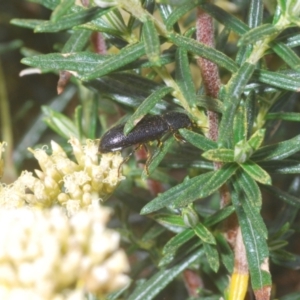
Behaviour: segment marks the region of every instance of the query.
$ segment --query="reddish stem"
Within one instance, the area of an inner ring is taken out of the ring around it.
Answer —
[[[95,52],[99,54],[106,54],[107,50],[107,49],[104,36],[103,35],[101,32],[93,32],[92,36],[91,37],[91,41],[93,45],[94,49]]]
[[[219,75],[218,68],[216,64],[204,58],[200,57],[197,61],[200,68],[201,73],[206,95],[217,99],[219,93],[221,81]],[[198,41],[210,47],[214,48],[214,31],[213,20],[209,15],[199,8],[197,11],[196,32],[196,37]],[[209,126],[208,137],[215,141],[218,139],[218,122],[219,118],[218,114],[212,111],[208,111],[208,118]]]

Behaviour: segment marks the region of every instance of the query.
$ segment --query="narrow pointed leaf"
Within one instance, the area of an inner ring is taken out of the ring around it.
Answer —
[[[75,13],[69,14],[61,18],[57,21],[56,22],[50,21],[46,21],[42,24],[38,25],[35,29],[35,32],[56,32],[72,28],[73,27],[87,22],[95,18],[97,18],[105,14],[111,10],[111,8],[106,8],[92,7],[94,8],[85,9]]]
[[[255,162],[248,160],[248,161],[240,165],[244,171],[254,179],[254,180],[259,182],[263,184],[271,184],[271,178],[267,172],[263,170],[260,166],[255,163]]]
[[[261,209],[262,201],[262,196],[258,185],[254,179],[247,173],[242,171],[239,171],[237,175],[237,180],[247,197],[247,201],[249,201],[253,207],[254,207],[259,210]]]
[[[217,143],[209,139],[204,136],[194,132],[184,128],[179,130],[180,133],[184,138],[186,140],[193,145],[198,148],[204,151],[207,151],[212,149],[217,148]]]
[[[145,282],[137,287],[129,297],[127,297],[127,300],[151,300],[183,271],[198,260],[203,254],[203,251],[197,250],[186,258],[185,260],[178,265],[168,269],[164,269],[159,271],[149,279]]]
[[[58,6],[56,6],[51,15],[51,20],[55,22],[56,21],[62,17],[63,15],[67,14],[70,8],[75,5],[75,0],[61,0]]]
[[[269,85],[283,89],[296,92],[299,92],[300,88],[299,77],[299,75],[294,77],[277,72],[273,72],[265,70],[260,70],[255,72],[256,76],[257,76],[259,81],[263,83],[269,84]]]
[[[72,136],[79,138],[81,136],[80,135],[73,121],[67,117],[65,115],[53,110],[50,108],[46,106],[42,106],[42,110],[46,116],[44,120],[50,128],[60,135],[68,139]]]
[[[243,35],[239,42],[239,45],[251,43],[249,44],[253,44],[260,40],[262,40],[273,35],[276,36],[279,32],[278,28],[271,24],[264,24],[260,26],[253,29],[252,29]]]
[[[260,129],[256,131],[255,131],[253,135],[250,138],[248,142],[249,146],[254,150],[256,150],[262,145],[265,135],[265,129]]]
[[[183,16],[188,12],[194,8],[198,5],[196,1],[189,1],[181,5],[176,7],[168,17],[165,23],[167,30],[170,31],[173,29],[173,25]]]
[[[145,54],[145,48],[143,43],[139,43],[131,45],[130,45],[124,48],[117,54],[112,56],[107,59],[99,66],[93,71],[90,73],[82,77],[82,80],[88,80],[103,76],[116,70],[134,61]]]
[[[212,234],[203,224],[199,223],[193,228],[195,234],[205,243],[211,244],[215,245],[216,243],[214,236]]]
[[[204,3],[199,3],[200,7],[213,17],[215,19],[234,32],[239,35],[242,35],[249,31],[249,27],[239,19],[230,14],[218,6],[206,2]]]
[[[197,106],[205,108],[208,110],[220,113],[223,113],[224,109],[224,107],[223,102],[215,98],[210,97],[205,95],[196,95],[197,101]]]
[[[213,171],[206,173],[191,179],[186,180],[182,183],[170,189],[157,197],[149,203],[142,209],[141,214],[147,214],[158,210],[166,206],[171,205],[176,197],[183,198],[190,196],[191,201],[197,198],[198,191],[202,184],[203,184],[210,178],[211,178],[215,171]],[[194,195],[191,196],[190,190],[194,191]]]
[[[271,113],[267,114],[266,119],[268,120],[272,120],[276,119],[283,120],[287,121],[300,122],[300,113],[288,112],[280,112],[276,113]]]
[[[188,38],[177,34],[171,33],[168,37],[171,41],[179,47],[181,47],[189,52],[195,53],[196,54],[213,62],[221,67],[223,67],[231,72],[233,72],[237,71],[237,66],[233,60],[221,52],[220,52],[213,48],[207,46],[194,40],[195,39]]]
[[[151,111],[158,101],[160,100],[166,95],[172,92],[173,90],[171,87],[163,86],[162,87],[158,89],[143,101],[142,103],[128,120],[125,125],[124,130],[124,134],[128,134],[133,128],[140,119]]]
[[[290,205],[300,208],[300,198],[298,197],[296,197],[274,186],[264,186],[262,187],[271,193],[277,198],[282,200]]]
[[[60,1],[61,0],[30,0],[30,2],[37,3],[49,9],[54,10],[57,5],[59,5]]]
[[[219,254],[217,250],[215,245],[211,245],[211,244],[204,243],[203,246],[204,251],[209,265],[214,272],[217,272],[219,268],[220,264],[219,258]]]
[[[206,227],[210,227],[222,221],[232,214],[235,210],[236,209],[232,206],[227,206],[217,211],[217,212],[210,216],[205,219],[203,223]]]
[[[248,130],[246,139],[247,138],[249,138],[253,131],[253,125],[255,121],[256,123],[257,108],[257,104],[256,95],[254,91],[252,89],[247,96],[246,100],[245,101],[245,107],[247,115]]]
[[[194,84],[192,78],[191,71],[189,65],[188,54],[186,50],[179,47],[176,52],[175,62],[176,64],[176,81],[179,87],[187,102],[189,103],[190,107],[191,107],[195,106],[196,98],[196,92]]]
[[[44,23],[45,22],[44,20],[30,19],[22,19],[16,18],[18,19],[14,19],[10,20],[10,24],[12,24],[21,27],[25,28],[34,29],[38,26]]]
[[[78,31],[74,31],[64,46],[62,50],[63,53],[77,52],[82,50],[86,45],[89,40],[90,36],[91,36],[91,32],[87,30],[76,30]]]
[[[248,24],[250,28],[254,28],[262,24],[263,16],[264,5],[262,0],[252,0],[250,3],[250,5],[248,15]]]
[[[293,138],[276,144],[266,146],[259,149],[255,152],[251,158],[254,161],[262,161],[277,160],[281,160],[288,157],[297,152],[300,151],[300,135],[298,135]]]
[[[148,18],[143,24],[143,29],[142,31],[145,50],[147,56],[149,60],[150,61],[155,64],[155,65],[160,66],[160,43],[157,31],[153,22],[152,19]]]
[[[221,187],[224,183],[228,181],[238,168],[238,165],[234,164],[226,164],[220,169],[214,172],[213,172],[211,176],[207,176],[201,175],[199,176],[198,187],[193,185],[189,188],[184,191],[174,199],[173,197],[172,206],[175,208],[188,206],[187,205],[197,198],[202,198],[206,197],[210,195]]]
[[[229,162],[233,162],[234,160],[234,151],[230,149],[211,149],[213,150],[209,150],[202,154],[203,157],[209,160],[217,162],[225,162],[223,163]]]
[[[295,70],[299,69],[300,65],[300,59],[293,50],[284,44],[280,42],[276,42],[278,43],[271,44],[272,48],[277,55],[282,58],[283,61],[291,68]]]
[[[241,102],[238,108],[237,109],[234,119],[234,123],[233,130],[234,134],[233,135],[234,140],[234,144],[236,144],[241,141],[245,141],[247,136],[248,128],[247,129],[248,124],[247,122],[247,118],[244,101],[241,101]]]
[[[217,245],[219,253],[220,257],[221,255],[221,260],[224,265],[230,274],[231,273],[233,272],[234,261],[234,257],[233,252],[231,248],[223,235],[224,234],[218,233],[216,236]]]
[[[195,233],[193,229],[189,228],[179,233],[168,241],[165,245],[162,252],[163,254],[167,254],[169,252],[174,252],[179,248],[190,240],[195,236]]]
[[[155,220],[162,225],[175,226],[185,228],[186,226],[183,221],[181,216],[177,215],[169,214],[158,214],[154,216],[154,218]]]
[[[78,52],[76,53],[53,53],[42,55],[38,55],[27,57],[22,59],[21,62],[32,67],[56,71],[64,70],[76,72],[79,75],[85,74],[94,70],[96,66],[102,65],[109,57],[104,55],[100,55],[95,53],[83,52]]]
[[[147,97],[157,89],[161,86],[157,83],[144,77],[140,76],[136,74],[120,73],[115,73],[110,75],[87,82],[85,85],[100,92],[103,95],[108,95],[112,100],[124,105],[128,107],[137,108],[144,100]],[[161,101],[155,105],[155,106],[150,113],[156,114],[160,114],[168,109],[168,103]]]
[[[251,277],[252,286],[254,290],[258,290],[264,287],[264,286],[271,285],[271,278],[268,272],[264,271],[265,267],[264,265],[269,255],[268,247],[265,238],[254,228],[252,223],[245,213],[241,205],[237,205],[236,210],[241,228],[242,232],[243,240],[246,248],[248,264]],[[234,192],[231,197],[238,197]]]
[[[260,162],[259,165],[269,173],[286,174],[296,174],[300,173],[300,161],[292,160],[281,160],[277,161],[268,161]]]
[[[153,154],[152,154],[151,158],[147,164],[147,165],[142,174],[142,179],[147,179],[148,177],[157,167],[167,153],[172,145],[175,141],[175,139],[173,135],[171,136],[159,146],[155,149]]]
[[[239,200],[234,197],[232,199],[233,204],[235,208],[240,205],[242,206],[245,213],[249,219],[253,227],[260,235],[266,239],[267,239],[268,235],[268,232],[261,215],[260,212],[260,208],[262,207],[257,207],[255,202],[258,202],[254,199],[247,196],[250,194],[249,191],[245,192],[244,187],[245,187],[243,183],[240,179],[238,175],[240,174],[238,172],[236,176],[235,175],[235,180],[233,184],[236,190],[239,191]]]
[[[226,146],[232,134],[234,118],[239,104],[241,100],[241,95],[244,91],[246,85],[252,76],[255,69],[255,65],[248,63],[244,63],[238,71],[231,78],[226,88],[227,89],[226,94],[226,99],[224,111],[221,121],[219,131],[219,140],[218,144],[222,147]]]
[[[294,48],[299,46],[300,44],[300,34],[297,34],[293,35],[289,37],[287,37],[285,44],[287,47]]]

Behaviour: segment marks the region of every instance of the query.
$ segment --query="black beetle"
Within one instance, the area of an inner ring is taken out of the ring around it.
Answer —
[[[101,139],[99,146],[99,153],[106,153],[121,150],[127,147],[131,146],[135,144],[143,144],[147,142],[155,140],[159,140],[163,135],[169,132],[174,133],[181,128],[186,128],[192,126],[192,122],[185,113],[175,112],[171,112],[161,115],[147,116],[137,123],[137,124],[133,129],[128,135],[124,135],[123,131],[125,124],[121,124],[114,127],[105,133]]]

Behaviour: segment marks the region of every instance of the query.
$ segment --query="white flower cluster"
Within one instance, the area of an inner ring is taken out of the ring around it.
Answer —
[[[0,184],[0,206],[11,207],[20,207],[27,204],[40,207],[50,207],[55,204],[59,204],[65,207],[69,215],[71,215],[83,208],[87,208],[100,200],[102,200],[112,193],[116,186],[124,177],[119,174],[119,167],[123,160],[122,156],[118,153],[113,153],[103,154],[99,159],[98,150],[98,141],[88,141],[83,147],[77,139],[73,138],[70,141],[76,161],[76,163],[70,160],[62,148],[55,142],[51,141],[52,155],[49,156],[44,149],[30,150],[38,161],[42,171],[35,169],[36,177],[30,172],[24,171],[18,179],[12,184],[7,186]]]
[[[25,170],[18,179],[10,185],[0,184],[0,300],[85,300],[87,292],[100,297],[104,297],[109,293],[123,287],[129,283],[129,277],[123,274],[129,270],[129,264],[124,251],[119,248],[120,236],[118,232],[105,228],[110,216],[110,209],[101,206],[99,200],[109,195],[123,178],[119,173],[119,167],[123,160],[120,154],[112,154],[102,155],[99,162],[98,141],[88,141],[84,147],[75,139],[70,140],[76,162],[71,161],[61,147],[52,141],[52,155],[48,156],[44,149],[30,150],[38,160],[41,170],[35,170],[37,177]],[[2,152],[6,143],[0,143],[0,175],[3,170]]]
[[[16,209],[0,208],[0,300],[84,300],[88,291],[100,297],[118,289],[129,283],[129,278],[122,273],[129,271],[129,266],[125,253],[119,249],[120,235],[115,231],[106,228],[106,224],[109,218],[110,210],[100,206],[87,210],[83,210],[68,218],[60,207],[54,207],[50,209],[40,209],[24,207]]]

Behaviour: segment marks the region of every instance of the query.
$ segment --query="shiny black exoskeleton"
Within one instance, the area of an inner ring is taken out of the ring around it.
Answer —
[[[137,144],[143,144],[147,142],[155,140],[159,140],[163,135],[169,132],[174,133],[180,128],[184,128],[191,127],[192,123],[186,114],[178,112],[170,112],[163,115],[147,116],[142,119],[133,129],[128,135],[124,135],[123,131],[125,124],[121,124],[114,127],[107,131],[101,139],[99,147],[99,152],[106,153],[121,150],[127,147]]]

